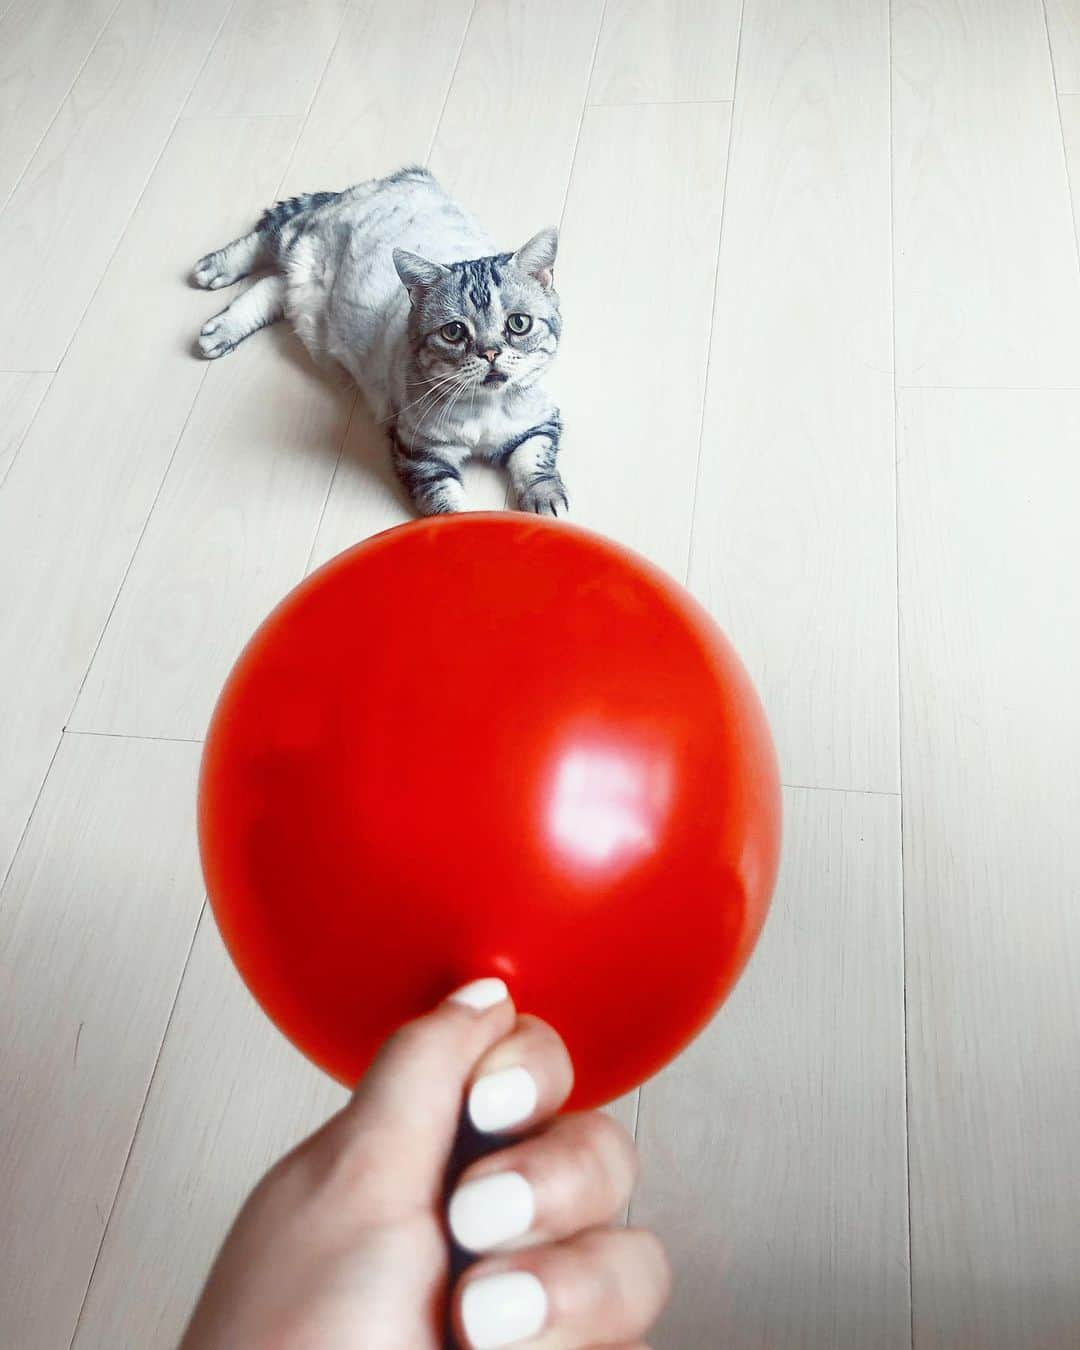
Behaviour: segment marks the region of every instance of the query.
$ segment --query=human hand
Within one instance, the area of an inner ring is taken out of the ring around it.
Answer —
[[[550,1026],[517,1013],[501,981],[481,979],[391,1037],[345,1107],[268,1173],[248,1199],[218,1257],[179,1350],[441,1350],[448,1320],[461,1346],[479,1350],[515,1345],[537,1350],[575,1350],[601,1346],[635,1350],[667,1298],[670,1278],[661,1246],[649,1232],[606,1227],[627,1203],[636,1171],[634,1143],[612,1120],[597,1112],[555,1118],[573,1083],[568,1051]],[[445,1184],[464,1104],[473,1126],[503,1144],[464,1170],[446,1203]],[[463,1249],[482,1255],[453,1285],[448,1226]]]

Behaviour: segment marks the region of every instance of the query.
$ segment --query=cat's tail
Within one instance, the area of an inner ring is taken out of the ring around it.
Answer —
[[[337,200],[343,194],[339,192],[327,191],[302,194],[278,202],[266,210],[259,219],[255,231],[267,241],[275,241],[280,235],[285,225],[296,218]]]
[[[342,196],[341,192],[316,192],[293,197],[277,203],[265,211],[258,221],[254,230],[199,260],[190,276],[194,284],[209,290],[234,284],[257,268],[273,261],[286,265],[287,257],[302,229],[300,218]],[[283,229],[293,221],[297,222],[296,227],[283,237]]]

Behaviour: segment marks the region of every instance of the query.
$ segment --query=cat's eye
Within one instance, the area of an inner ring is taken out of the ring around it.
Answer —
[[[466,327],[462,322],[456,321],[452,321],[442,326],[440,333],[445,340],[452,343],[456,343],[462,341],[466,333]]]
[[[519,313],[511,313],[507,318],[507,327],[510,333],[517,335],[523,335],[531,329],[533,321],[530,315]]]

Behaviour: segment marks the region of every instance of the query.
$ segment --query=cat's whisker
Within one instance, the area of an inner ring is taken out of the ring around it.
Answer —
[[[460,372],[452,371],[425,381],[412,381],[412,388],[419,384],[428,384],[436,387],[426,389],[420,397],[404,405],[395,412],[380,420],[378,426],[392,421],[402,413],[422,403],[440,389],[453,383]]]

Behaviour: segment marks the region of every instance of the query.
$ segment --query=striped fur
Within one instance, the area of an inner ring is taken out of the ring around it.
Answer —
[[[315,358],[337,361],[353,375],[378,419],[390,427],[393,464],[419,510],[427,514],[458,510],[465,506],[462,465],[473,456],[506,466],[522,509],[557,515],[566,509],[566,492],[556,466],[561,430],[558,411],[540,383],[562,336],[559,303],[552,281],[556,242],[554,230],[541,232],[515,252],[498,252],[480,226],[446,194],[427,169],[413,166],[339,192],[315,192],[290,198],[267,208],[251,233],[200,260],[192,278],[208,290],[231,284],[259,267],[271,272],[203,327],[198,346],[209,359],[224,355],[255,330],[286,314]]]

